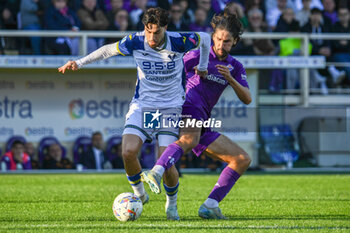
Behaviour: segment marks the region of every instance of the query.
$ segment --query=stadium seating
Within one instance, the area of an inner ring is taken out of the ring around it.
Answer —
[[[73,154],[74,164],[80,163],[79,162],[82,154],[87,153],[88,150],[91,145],[91,138],[87,136],[81,136],[76,139],[73,146]]]
[[[48,153],[48,149],[50,145],[56,143],[60,145],[62,150],[62,157],[64,158],[66,154],[66,148],[62,146],[58,140],[54,137],[45,137],[41,139],[38,146],[38,156],[39,164],[43,164],[42,163],[45,157]]]
[[[109,160],[110,161],[112,162],[113,160],[117,159],[118,156],[122,156],[120,155],[118,155],[118,147],[122,142],[122,137],[120,136],[114,136],[110,138],[109,138],[107,142],[106,152]]]
[[[154,165],[156,161],[155,149],[156,145],[155,145],[154,141],[150,143],[144,143],[141,150],[141,155],[140,162],[143,168],[152,168]]]
[[[297,161],[299,157],[298,151],[293,134],[289,125],[284,124],[280,125],[266,125],[260,127],[260,134],[263,144],[264,151],[268,156],[271,162],[278,164],[284,163],[293,162]]]
[[[319,166],[349,166],[350,145],[349,143],[350,131],[350,125],[349,127],[350,118],[346,118],[346,116],[340,117],[329,117],[315,116],[313,117],[306,117],[300,121],[298,129],[298,137],[300,148],[300,156],[304,159],[306,159],[314,165]]]
[[[26,139],[22,136],[17,135],[15,136],[11,136],[13,137],[9,138],[6,144],[6,152],[11,150],[12,145],[14,141],[20,141],[24,144],[26,143]]]

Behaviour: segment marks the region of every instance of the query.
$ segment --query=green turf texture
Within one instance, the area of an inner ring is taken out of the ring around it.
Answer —
[[[14,231],[31,232],[156,232],[326,232],[350,232],[350,175],[346,174],[340,175],[250,175],[242,176],[238,182],[220,205],[223,213],[230,220],[202,220],[197,215],[198,208],[207,197],[218,178],[218,175],[192,175],[186,174],[181,178],[178,205],[181,221],[177,222],[167,221],[164,213],[165,196],[164,191],[159,195],[151,194],[147,186],[146,190],[150,193],[150,202],[145,206],[141,217],[135,222],[118,222],[113,215],[112,208],[113,199],[120,193],[132,191],[124,174],[53,174],[51,175],[0,175],[0,232]]]

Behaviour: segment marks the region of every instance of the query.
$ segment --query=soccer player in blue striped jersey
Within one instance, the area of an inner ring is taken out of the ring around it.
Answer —
[[[130,104],[129,111],[126,116],[125,127],[123,134],[122,149],[122,154],[127,177],[136,195],[140,197],[144,204],[149,200],[148,195],[141,180],[141,166],[137,157],[143,143],[147,140],[152,140],[153,135],[157,137],[159,146],[158,157],[162,154],[168,145],[176,141],[178,137],[178,128],[164,128],[157,123],[161,115],[171,116],[165,121],[173,121],[180,115],[185,98],[185,80],[184,65],[182,59],[185,53],[193,49],[199,48],[201,52],[196,72],[200,77],[205,77],[207,73],[210,45],[210,36],[205,33],[186,33],[170,32],[166,30],[169,19],[168,12],[160,8],[151,8],[146,11],[142,20],[144,27],[144,31],[131,34],[116,43],[106,45],[86,56],[76,61],[69,61],[57,70],[63,73],[67,70],[76,70],[89,63],[116,55],[133,55],[137,66],[137,78],[135,94]],[[179,220],[177,208],[177,193],[179,185],[178,172],[174,166],[163,174],[164,185],[167,195],[167,201],[165,207],[168,220]],[[152,115],[145,128],[145,113]]]

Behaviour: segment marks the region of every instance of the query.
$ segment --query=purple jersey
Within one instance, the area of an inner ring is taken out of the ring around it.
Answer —
[[[192,117],[198,119],[209,118],[213,108],[218,101],[225,88],[229,85],[226,79],[220,74],[215,66],[218,64],[227,66],[228,67],[233,78],[243,86],[249,88],[246,78],[246,72],[242,64],[231,56],[229,55],[225,60],[221,61],[217,58],[213,50],[212,46],[209,57],[208,73],[207,77],[204,79],[197,75],[195,73],[194,67],[199,63],[200,51],[196,50],[191,51],[185,55],[183,59],[184,61],[186,75],[187,79],[186,90],[186,100],[184,106],[184,110],[189,108],[191,106],[199,110],[201,114],[198,113],[183,111],[184,115],[192,115]]]

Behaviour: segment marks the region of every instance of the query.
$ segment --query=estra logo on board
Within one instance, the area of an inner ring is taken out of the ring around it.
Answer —
[[[129,101],[125,100],[120,100],[116,97],[114,97],[110,100],[102,100],[98,101],[94,100],[84,100],[80,98],[71,100],[69,103],[69,114],[72,120],[81,119],[85,117],[92,119],[99,117],[106,119],[109,118],[124,118],[124,117],[128,110],[129,105]]]

